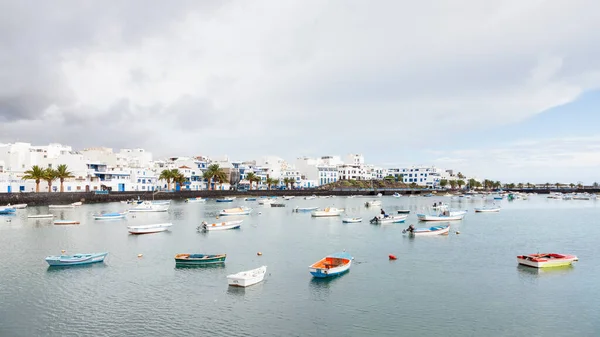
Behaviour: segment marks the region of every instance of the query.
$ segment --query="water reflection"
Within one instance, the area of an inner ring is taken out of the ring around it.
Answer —
[[[68,266],[48,266],[46,272],[50,274],[53,273],[67,273],[72,272],[75,270],[89,269],[96,268],[106,268],[109,266],[105,263],[93,263],[91,264],[74,265]]]
[[[222,263],[211,263],[213,264],[193,265],[175,265],[175,269],[179,269],[183,270],[190,269],[203,269],[207,270],[224,269],[226,264]]]
[[[546,268],[537,268],[521,265],[519,264],[517,267],[519,274],[527,278],[531,277],[535,278],[540,277],[544,277],[541,275],[564,275],[571,272],[575,269],[573,265],[562,266],[558,267]]]

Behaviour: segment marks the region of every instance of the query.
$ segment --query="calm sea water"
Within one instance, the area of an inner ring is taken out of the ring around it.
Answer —
[[[401,336],[600,336],[599,278],[600,226],[597,222],[600,202],[550,200],[538,195],[528,200],[502,201],[502,212],[476,215],[472,210],[483,201],[452,203],[453,208],[470,210],[463,221],[452,223],[451,235],[410,239],[401,233],[411,222],[420,227],[416,219],[416,211],[439,200],[450,202],[449,198],[382,198],[384,209],[390,213],[406,206],[412,210],[406,224],[370,225],[367,220],[380,212],[379,208],[367,209],[363,205],[367,198],[293,199],[283,208],[264,207],[252,202],[189,204],[174,201],[167,213],[141,214],[119,221],[93,221],[92,214],[102,211],[120,211],[128,207],[119,203],[86,205],[76,209],[52,212],[62,219],[81,220],[80,226],[54,226],[50,220],[27,219],[27,215],[48,213],[48,207],[32,207],[18,212],[14,217],[0,217],[0,336]],[[256,211],[246,218],[241,229],[204,234],[196,231],[196,226],[204,219],[214,219],[221,208],[250,204]],[[310,264],[326,255],[344,249],[356,258],[349,274],[326,281],[312,279],[308,271]],[[543,271],[518,267],[514,257],[519,253],[558,252],[576,254],[580,259],[574,267]],[[69,253],[109,251],[106,263],[68,269],[50,269],[44,260],[45,256],[60,254],[62,248]],[[184,252],[229,254],[223,267],[184,269],[175,268],[173,255]],[[294,206],[334,206],[346,208],[348,215],[365,217],[364,223],[343,224],[340,218],[311,218],[309,213],[291,213]],[[226,274],[268,265],[268,275],[263,283],[244,289],[227,287]],[[170,232],[136,236],[127,234],[127,225],[173,222]],[[389,262],[387,254],[395,254],[399,260]]]

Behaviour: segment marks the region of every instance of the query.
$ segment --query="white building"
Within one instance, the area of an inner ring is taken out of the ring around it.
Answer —
[[[438,188],[441,180],[451,180],[452,178],[449,172],[443,169],[437,168],[433,166],[414,166],[406,168],[393,168],[387,169],[388,175],[394,176],[398,179],[402,178],[402,181],[406,184],[416,183],[419,186],[430,188]]]

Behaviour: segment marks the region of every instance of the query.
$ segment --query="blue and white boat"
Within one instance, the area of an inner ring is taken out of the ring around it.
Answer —
[[[111,220],[124,219],[128,211],[127,211],[122,212],[102,213],[93,215],[95,220]]]
[[[244,201],[255,201],[258,199],[255,197],[249,197],[244,199],[246,200]]]
[[[108,253],[109,252],[103,252],[101,253],[79,254],[69,255],[49,256],[45,259],[47,263],[51,266],[69,266],[89,264],[94,263],[103,262]]]
[[[407,233],[411,236],[431,236],[448,234],[451,225],[444,225],[436,226],[421,228],[415,228],[414,225],[410,225],[407,229],[403,230],[403,233]]]
[[[397,197],[395,198],[402,197],[400,196],[402,195],[397,192],[396,191],[393,195],[393,197]]]
[[[220,211],[219,215],[221,216],[240,215],[248,215],[252,212],[252,208],[244,207],[238,207],[236,208],[225,209],[221,211]]]
[[[321,278],[331,277],[338,276],[350,270],[353,258],[349,253],[341,252],[330,255],[329,255],[322,259],[309,266],[309,271],[314,277]]]
[[[172,200],[160,200],[154,201],[153,199],[152,204],[155,205],[170,205],[171,201]]]
[[[216,202],[234,202],[232,201],[236,198],[234,197],[225,197],[227,198],[216,199]]]
[[[311,212],[317,210],[318,210],[319,207],[296,207],[292,210],[295,212]]]
[[[15,210],[14,208],[4,207],[2,208],[0,208],[0,215],[10,215],[15,214]]]

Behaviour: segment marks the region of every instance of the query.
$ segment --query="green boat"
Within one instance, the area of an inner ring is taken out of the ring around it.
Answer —
[[[176,265],[181,266],[193,266],[215,264],[220,263],[224,263],[226,258],[226,254],[209,255],[205,254],[177,254],[175,257]]]

